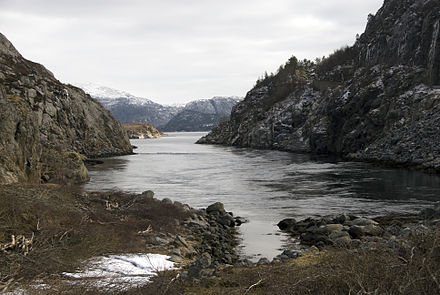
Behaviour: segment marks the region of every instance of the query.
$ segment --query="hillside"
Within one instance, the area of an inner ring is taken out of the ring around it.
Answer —
[[[165,132],[186,131],[208,131],[218,124],[221,120],[230,115],[232,107],[241,99],[237,97],[215,97],[208,99],[195,100],[190,102],[183,106],[176,106],[162,105],[145,98],[137,97],[129,93],[104,86],[97,85],[92,83],[75,83],[87,93],[100,102],[105,108],[109,110],[116,119],[121,121],[123,124],[144,123],[150,124]]]
[[[182,107],[162,105],[145,98],[137,97],[129,93],[104,86],[101,86],[90,83],[76,83],[80,88],[97,100],[107,109],[111,112],[115,119],[120,121],[124,124],[139,123],[147,123],[157,127],[164,126],[167,124],[170,119],[182,109]]]
[[[211,99],[199,100],[192,101],[185,105],[185,107],[172,118],[162,129],[167,132],[178,131],[208,131],[218,124],[222,119],[227,118],[230,114],[232,109],[240,99],[236,97],[215,97]]]
[[[87,170],[82,162],[87,157],[97,157],[132,153],[132,149],[125,131],[120,123],[114,120],[110,113],[79,88],[59,82],[52,73],[39,64],[24,59],[9,41],[0,33],[0,184],[27,181],[37,182],[44,181],[83,182],[88,179]]]
[[[249,91],[245,99],[233,109],[230,120],[222,123],[199,142],[257,148],[328,154],[338,154],[350,159],[416,167],[436,171],[440,171],[440,140],[438,136],[440,128],[440,74],[440,2],[421,0],[386,0],[376,15],[370,15],[366,29],[353,46],[339,49],[328,57],[314,62],[292,58],[274,74],[258,81],[253,89]]]

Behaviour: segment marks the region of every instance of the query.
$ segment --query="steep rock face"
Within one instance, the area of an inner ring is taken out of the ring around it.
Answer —
[[[198,142],[221,144],[299,152],[330,153],[341,154],[348,158],[369,161],[376,161],[435,170],[440,171],[440,91],[439,86],[440,46],[440,2],[423,0],[387,0],[375,16],[371,16],[365,32],[352,47],[342,49],[316,65],[291,61],[276,75],[259,82],[247,95],[244,101],[233,108],[230,120],[222,123]]]
[[[61,83],[43,66],[24,59],[8,40],[0,33],[0,183],[10,183],[20,181],[36,181],[53,179],[69,182],[82,182],[88,179],[87,171],[83,163],[84,157],[98,157],[119,154],[131,153],[132,149],[125,131],[120,123],[114,120],[108,111],[79,88]]]
[[[215,97],[211,99],[199,100],[190,102],[167,123],[162,129],[167,132],[178,131],[208,131],[218,124],[221,120],[230,115],[232,108],[240,99],[236,97]]]

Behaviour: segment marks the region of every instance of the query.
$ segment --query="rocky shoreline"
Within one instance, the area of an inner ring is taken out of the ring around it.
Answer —
[[[419,0],[414,1],[388,0],[375,15],[370,15],[365,31],[352,46],[338,49],[331,56],[314,61],[302,61],[293,56],[275,73],[257,82],[254,88],[248,92],[245,99],[233,108],[230,119],[221,123],[197,143],[216,144],[304,153],[338,155],[350,160],[379,163],[383,165],[414,168],[436,173],[440,172],[440,144],[438,134],[440,123],[439,110],[440,106],[439,71],[440,67],[439,32],[439,22],[440,2]]]
[[[277,269],[287,269],[295,265],[313,265],[324,259],[332,259],[338,255],[354,257],[375,251],[381,255],[389,255],[390,259],[397,257],[408,257],[414,249],[414,240],[432,235],[440,223],[440,203],[417,214],[400,214],[371,218],[367,218],[345,214],[300,220],[284,219],[277,224],[280,229],[292,237],[281,253],[271,261],[262,257],[256,264],[238,254],[239,236],[237,229],[245,220],[226,211],[222,203],[217,202],[204,209],[195,209],[186,204],[165,199],[156,199],[152,191],[146,191],[140,194],[126,194],[118,192],[86,192],[64,191],[59,186],[46,186],[35,187],[1,186],[2,194],[0,200],[6,212],[20,208],[23,212],[14,213],[18,218],[13,225],[5,224],[5,230],[0,230],[0,272],[5,271],[11,260],[16,265],[22,265],[11,278],[11,282],[0,281],[0,288],[5,289],[24,286],[21,281],[31,286],[37,276],[47,283],[47,288],[72,288],[71,281],[59,275],[64,272],[73,272],[83,265],[83,261],[102,255],[120,255],[134,253],[153,253],[166,255],[180,268],[160,275],[144,288],[156,289],[161,279],[166,278],[166,290],[171,283],[175,289],[184,286],[192,287],[215,280],[223,289],[228,282],[222,279],[230,273],[249,273],[253,275],[263,270],[270,274]],[[40,207],[48,216],[34,216],[33,206]],[[72,290],[83,291],[84,285],[78,284]],[[53,239],[59,242],[49,246],[44,242]],[[21,205],[17,208],[11,200],[16,200]],[[52,224],[53,220],[63,220],[61,225],[57,222]]]
[[[283,219],[277,225],[281,231],[293,237],[280,253],[271,261],[263,256],[256,263],[244,257],[239,256],[236,249],[239,245],[238,234],[235,227],[246,221],[240,217],[233,217],[233,213],[224,211],[223,203],[216,203],[205,209],[196,210],[177,202],[173,202],[178,206],[182,206],[191,212],[191,216],[180,224],[184,229],[181,236],[151,236],[148,241],[166,249],[171,256],[171,260],[185,266],[185,270],[181,273],[181,278],[194,280],[214,276],[224,268],[253,268],[265,265],[285,264],[304,256],[318,256],[330,249],[339,249],[348,253],[364,249],[379,249],[397,254],[403,251],[409,251],[409,240],[420,234],[427,234],[440,225],[440,202],[432,208],[423,209],[419,214],[393,214],[371,218],[345,214],[326,216],[319,218],[308,218],[298,221],[292,218]],[[171,202],[168,198],[161,202]]]
[[[235,248],[238,246],[238,233],[235,227],[243,224],[243,219],[239,217],[234,217],[232,212],[226,212],[222,203],[218,202],[211,205],[204,209],[194,209],[187,205],[179,202],[174,202],[166,198],[160,202],[173,205],[189,213],[189,217],[179,224],[179,234],[175,235],[173,234],[150,231],[149,230],[138,233],[146,238],[147,247],[157,251],[164,252],[171,256],[170,260],[180,265],[189,267],[183,273],[183,277],[196,278],[206,277],[214,275],[222,266],[234,264],[239,258]],[[147,191],[139,195],[150,198],[154,195],[152,191]]]

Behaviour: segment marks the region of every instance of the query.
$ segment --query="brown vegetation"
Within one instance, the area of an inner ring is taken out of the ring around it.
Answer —
[[[24,285],[37,279],[45,279],[65,271],[73,271],[83,260],[96,256],[115,253],[141,253],[149,250],[142,236],[136,234],[150,227],[155,231],[166,232],[175,232],[180,221],[184,220],[188,215],[182,208],[169,203],[165,203],[146,195],[136,195],[117,192],[99,193],[84,193],[78,189],[55,186],[25,186],[11,185],[9,186],[0,186],[0,250],[0,287],[0,291],[12,286],[17,282]],[[14,239],[19,237],[29,242],[26,250],[19,245],[11,246]]]
[[[216,277],[205,279],[199,282],[191,282],[179,280],[173,280],[175,273],[163,274],[155,279],[154,283],[146,288],[126,292],[126,294],[275,294],[285,295],[290,294],[317,294],[328,295],[351,294],[440,294],[440,231],[437,229],[432,231],[413,235],[408,244],[401,247],[398,252],[392,252],[384,248],[369,248],[353,250],[343,249],[330,249],[317,255],[310,254],[292,261],[291,263],[260,266],[252,268],[229,268],[224,270]]]

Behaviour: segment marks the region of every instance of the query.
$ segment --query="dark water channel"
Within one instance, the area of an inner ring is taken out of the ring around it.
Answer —
[[[242,225],[243,245],[244,254],[256,257],[260,255],[271,258],[278,254],[286,237],[277,230],[276,223],[286,217],[302,218],[313,216],[336,214],[344,212],[372,217],[393,212],[415,212],[440,200],[440,177],[415,171],[382,168],[363,163],[347,162],[340,162],[326,158],[318,158],[308,155],[207,145],[197,145],[193,143],[205,133],[171,133],[169,137],[151,140],[133,140],[132,144],[138,147],[135,151],[137,155],[124,156],[106,159],[104,164],[90,167],[91,180],[85,187],[89,190],[107,190],[114,189],[133,192],[153,190],[158,198],[168,198],[200,208],[217,201],[223,202],[227,210],[249,219],[249,223]]]

